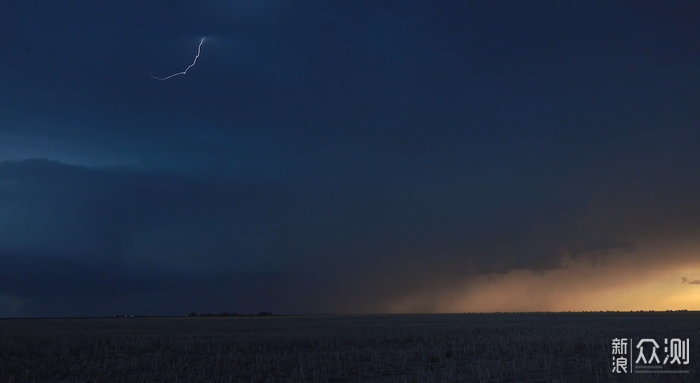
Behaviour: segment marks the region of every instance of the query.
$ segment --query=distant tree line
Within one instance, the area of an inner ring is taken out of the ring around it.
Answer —
[[[144,318],[148,316],[144,315],[126,314],[115,314],[114,313],[113,318]]]
[[[218,314],[208,313],[200,313],[192,312],[187,315],[187,317],[239,317],[262,316],[273,316],[272,312],[263,311],[256,314],[249,313],[251,314],[231,313],[227,312],[223,312]]]

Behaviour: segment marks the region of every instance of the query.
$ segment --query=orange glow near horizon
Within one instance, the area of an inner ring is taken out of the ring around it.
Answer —
[[[577,311],[700,310],[700,285],[682,284],[682,276],[691,280],[700,279],[700,257],[697,257],[699,247],[694,245],[658,244],[632,252],[615,252],[594,256],[562,257],[559,268],[542,271],[515,269],[505,273],[474,276],[457,287],[438,293],[405,299],[394,303],[388,309],[393,312],[414,312],[429,300],[433,298],[433,312],[503,312],[536,311]]]

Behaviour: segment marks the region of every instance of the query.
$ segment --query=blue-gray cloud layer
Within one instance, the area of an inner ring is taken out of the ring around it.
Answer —
[[[0,315],[100,314],[121,311],[176,313],[191,311],[380,311],[386,302],[421,291],[443,289],[476,273],[557,267],[561,254],[579,255],[614,248],[634,249],[636,239],[682,237],[698,233],[699,95],[698,6],[633,4],[537,4],[469,5],[462,2],[379,2],[341,3],[270,1],[71,2],[7,1],[0,8],[0,100],[0,296],[8,298]],[[209,36],[198,65],[185,76],[165,82],[150,80],[148,73],[169,73],[187,64],[200,36]]]

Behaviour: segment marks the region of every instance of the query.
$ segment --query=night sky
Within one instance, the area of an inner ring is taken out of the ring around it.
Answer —
[[[700,309],[700,248],[700,4],[693,1],[538,2],[249,0],[91,1],[2,0],[0,10],[0,316],[43,316],[272,311],[276,313],[454,312],[466,311]],[[192,61],[201,37],[206,37],[198,62],[187,74],[163,82],[150,78],[183,71]]]

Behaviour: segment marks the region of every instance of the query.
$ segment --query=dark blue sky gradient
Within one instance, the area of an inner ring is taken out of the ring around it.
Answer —
[[[590,251],[633,246],[638,239],[684,237],[699,229],[700,101],[700,6],[692,2],[508,2],[494,3],[390,1],[85,1],[59,2],[8,0],[0,4],[0,294],[0,315],[90,315],[132,312],[177,314],[192,311],[356,312],[385,310],[386,302],[420,292],[440,293],[452,282],[485,273],[524,268],[543,270],[555,266],[563,253],[584,256]],[[160,82],[148,77],[181,71],[191,62],[200,37],[207,36],[199,62],[187,75]]]

